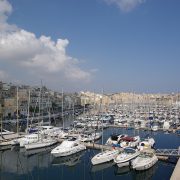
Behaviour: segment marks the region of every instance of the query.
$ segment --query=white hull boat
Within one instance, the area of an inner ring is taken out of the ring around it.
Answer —
[[[158,131],[158,127],[159,126],[156,125],[152,126],[152,131]]]
[[[27,144],[25,145],[25,149],[28,150],[36,149],[41,148],[48,147],[53,145],[57,143],[57,140],[49,139],[44,139],[33,143]]]
[[[119,154],[119,150],[115,150],[117,149],[113,150],[109,150],[96,154],[91,160],[92,164],[95,165],[111,161]]]
[[[111,135],[111,137],[109,137],[106,143],[107,145],[111,145],[116,144],[123,138],[129,136],[125,134],[113,135],[115,134]]]
[[[86,134],[81,134],[80,137],[81,142],[93,142],[101,138],[102,137],[102,133],[96,132],[98,133],[93,133],[88,135]]]
[[[13,144],[14,143],[19,143],[20,147],[24,147],[25,145],[37,142],[40,140],[41,140],[41,136],[37,134],[28,134],[30,135],[26,135],[25,137],[14,140]]]
[[[125,148],[130,147],[134,147],[138,146],[138,145],[140,141],[140,137],[138,136],[134,136],[136,137],[125,137],[120,140],[123,142],[120,142],[120,147]]]
[[[132,168],[136,170],[143,171],[141,170],[146,170],[150,168],[154,165],[155,165],[158,160],[157,156],[156,156],[152,150],[151,151],[149,150],[145,150],[147,151],[142,151],[140,155],[135,159],[132,162]]]
[[[150,149],[154,147],[155,141],[153,138],[147,138],[149,139],[144,139],[144,140],[140,142],[137,148],[141,151],[145,149]]]
[[[130,165],[130,161],[137,157],[137,155],[138,157],[140,153],[139,151],[132,148],[125,148],[123,152],[118,155],[114,160],[114,161],[117,165],[119,167],[128,166]]]
[[[51,154],[56,157],[66,156],[71,155],[77,153],[86,149],[86,146],[82,144],[80,144],[78,140],[64,140],[62,143],[51,151]]]

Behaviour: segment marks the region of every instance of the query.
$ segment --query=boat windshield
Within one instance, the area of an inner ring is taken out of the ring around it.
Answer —
[[[115,141],[117,141],[118,137],[117,135],[111,135],[111,139]]]
[[[123,150],[126,152],[124,153],[131,154],[137,152],[133,149],[131,148],[127,148]]]
[[[153,154],[151,153],[141,153],[139,156],[143,158],[146,158],[153,157]]]
[[[63,141],[60,146],[63,147],[72,147],[74,143],[73,141]]]

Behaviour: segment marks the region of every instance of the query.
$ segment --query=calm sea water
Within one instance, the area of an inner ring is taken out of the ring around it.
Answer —
[[[50,155],[50,151],[53,147],[50,148],[42,149],[40,150],[28,151],[28,153],[23,149],[14,148],[4,151],[0,151],[0,179],[5,180],[23,180],[27,179],[28,180],[34,179],[43,180],[55,179],[62,180],[72,179],[79,180],[110,180],[125,179],[129,180],[133,179],[138,180],[144,180],[148,179],[163,180],[169,179],[176,164],[166,163],[159,161],[155,166],[148,170],[138,173],[132,170],[127,167],[122,168],[118,168],[110,163],[94,166],[91,165],[90,159],[100,151],[94,150],[87,150],[69,157],[59,158],[54,158]],[[156,142],[156,148],[177,148],[180,144],[180,137],[175,134],[165,134],[162,132],[156,132],[156,133],[144,131],[130,130],[111,128],[104,130],[104,143],[111,133],[126,133],[130,135],[139,135],[144,138],[148,134],[152,137],[154,137]]]

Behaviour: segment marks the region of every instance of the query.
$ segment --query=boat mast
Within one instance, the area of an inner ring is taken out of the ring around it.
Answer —
[[[16,116],[17,120],[16,118],[17,122],[16,121],[17,126],[17,134],[19,134],[19,116],[18,118],[19,115],[18,110],[19,112],[19,107],[18,109],[19,103],[18,90],[18,85],[17,88],[17,100],[16,98],[17,104],[17,109]]]
[[[2,97],[0,97],[1,99],[1,109],[0,110],[2,111],[0,111],[1,125],[1,135],[2,137],[3,124],[3,102]]]
[[[63,131],[64,129],[64,123],[63,110],[63,102],[64,104],[63,99],[63,87],[62,89],[62,106],[61,110],[62,112],[61,113],[63,125]]]
[[[38,142],[39,140],[39,133],[40,119],[40,114],[41,102],[40,103],[41,99],[41,95],[42,83],[41,85],[39,95],[39,112],[38,125]]]
[[[74,97],[73,100],[73,127],[75,132],[75,126],[74,122],[75,118],[75,114],[74,103]]]
[[[50,107],[50,99],[48,94],[48,109],[49,121],[49,126],[51,124],[51,120]]]
[[[30,101],[30,90],[29,88],[28,95],[28,103],[27,116],[27,130],[28,132],[29,122],[29,115]]]
[[[100,97],[100,115],[102,112],[102,108],[103,94],[103,88],[102,90],[102,95]],[[102,121],[101,124],[102,122],[102,146],[103,144],[103,140],[104,142],[103,137],[103,117],[101,117]],[[103,152],[103,147],[102,150]]]

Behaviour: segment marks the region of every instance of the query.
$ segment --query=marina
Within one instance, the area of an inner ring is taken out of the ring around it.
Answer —
[[[180,0],[157,1],[153,0],[92,0],[83,1],[53,0],[53,2],[46,0],[31,1],[15,0],[0,0],[0,180],[130,180],[180,180],[180,78],[180,53],[179,49],[180,39]]]
[[[152,167],[152,169],[147,170],[144,172],[137,172],[127,167],[116,167],[113,162],[110,162],[93,166],[90,161],[94,154],[96,154],[102,148],[111,150],[113,147],[105,146],[101,145],[101,139],[95,143],[86,143],[82,142],[88,149],[72,155],[58,158],[54,158],[50,153],[52,149],[57,146],[39,149],[29,150],[28,151],[23,148],[19,148],[15,146],[7,150],[1,150],[1,179],[13,179],[14,176],[17,179],[37,179],[35,178],[44,179],[52,178],[57,179],[63,179],[70,178],[73,176],[79,179],[100,179],[98,178],[108,179],[111,175],[111,179],[117,179],[119,175],[123,178],[131,179],[133,178],[138,179],[142,179],[148,177],[152,179],[156,179],[160,177],[160,173],[163,179],[169,179],[172,174],[176,164],[176,161],[170,161],[166,159],[160,158],[164,161],[158,161],[157,165]],[[156,152],[162,157],[165,153],[164,148],[167,151],[173,148],[173,149],[177,154],[177,148],[179,144],[179,136],[173,133],[169,134],[166,134],[163,132],[143,131],[139,130],[128,130],[124,128],[119,128],[119,129],[110,127],[104,130],[104,141],[106,141],[110,134],[116,131],[121,134],[126,133],[130,135],[140,135],[141,137],[147,135],[147,134],[154,138],[156,142]],[[166,154],[172,158],[173,151],[169,151],[170,154]],[[167,139],[173,138],[173,142]],[[13,164],[9,164],[10,158],[12,163]]]
[[[52,114],[53,110],[43,109],[40,107],[43,100],[41,96],[42,91],[40,87],[38,97],[39,109],[35,116],[30,115],[29,110],[26,116],[22,119],[17,115],[15,120],[8,120],[1,118],[1,134],[0,138],[1,166],[1,175],[2,179],[10,179],[15,176],[18,179],[49,179],[49,177],[61,168],[62,180],[68,176],[74,176],[73,173],[66,174],[69,167],[73,169],[77,179],[82,179],[79,175],[76,168],[80,168],[84,179],[107,179],[111,174],[111,179],[116,179],[119,175],[126,179],[156,179],[163,176],[163,179],[170,179],[170,177],[178,177],[177,169],[179,169],[178,160],[180,156],[180,143],[179,139],[180,121],[180,115],[179,106],[175,103],[170,102],[160,103],[154,99],[148,102],[143,102],[139,103],[135,102],[123,103],[121,102],[111,103],[105,99],[103,93],[98,102],[76,108],[74,107],[64,110],[64,101],[61,101],[61,113]],[[6,162],[12,161],[13,167]],[[17,100],[19,91],[17,87]],[[53,179],[58,179],[57,174]],[[61,97],[65,96],[62,91]],[[43,174],[39,176],[39,171]],[[18,105],[17,103],[17,113],[18,113]]]

